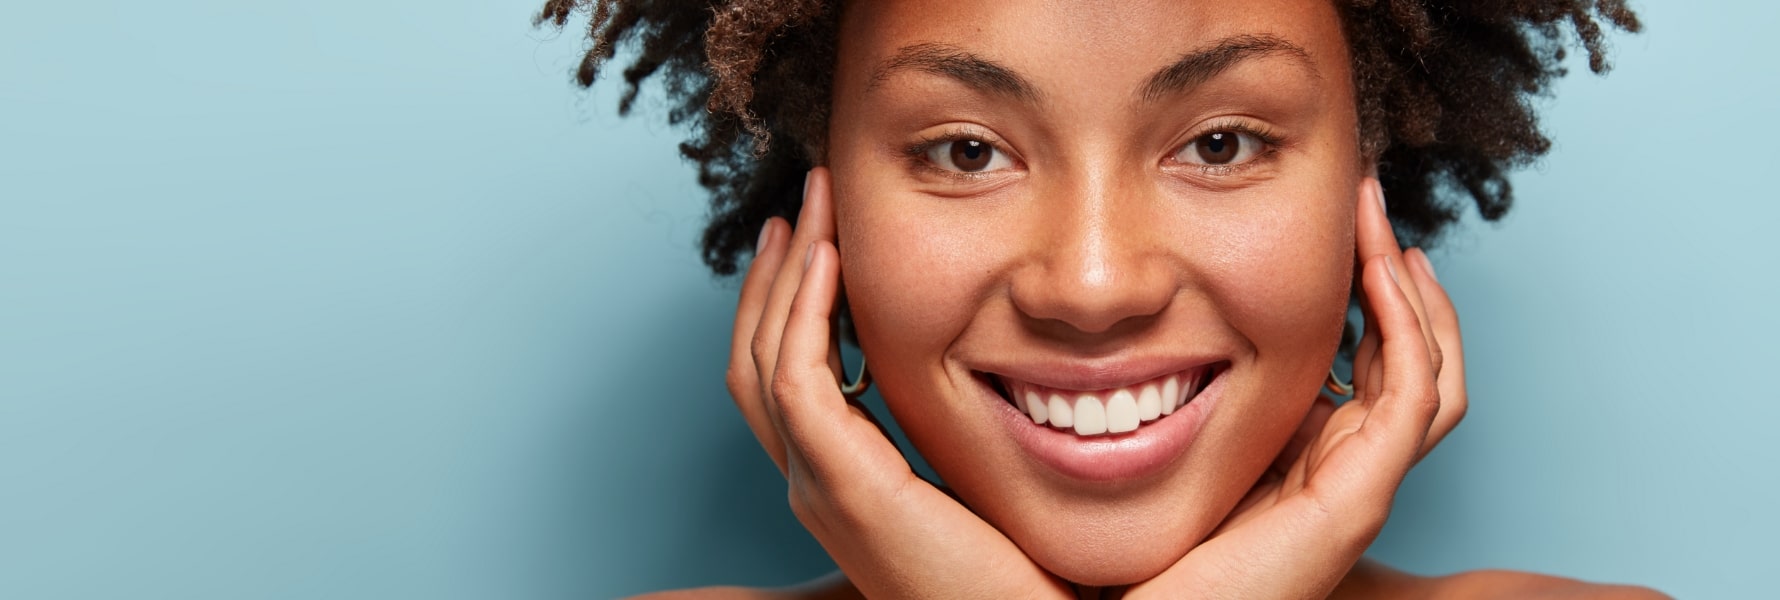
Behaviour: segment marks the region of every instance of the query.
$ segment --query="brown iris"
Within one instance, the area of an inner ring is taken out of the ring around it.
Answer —
[[[960,170],[966,172],[975,172],[980,171],[989,165],[993,154],[993,147],[979,140],[959,140],[951,143],[950,148],[950,157],[954,165]]]
[[[1241,149],[1238,135],[1230,132],[1216,132],[1201,137],[1195,145],[1199,156],[1206,164],[1217,165],[1227,164],[1237,157]]]

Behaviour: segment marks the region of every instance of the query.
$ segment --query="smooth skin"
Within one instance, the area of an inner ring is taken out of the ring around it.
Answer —
[[[1039,598],[1146,597],[1317,598],[1447,597],[1451,598],[1665,598],[1662,594],[1640,588],[1599,585],[1527,573],[1486,570],[1433,579],[1408,575],[1368,561],[1355,562],[1380,529],[1400,479],[1459,419],[1439,415],[1464,412],[1457,314],[1420,249],[1399,252],[1388,231],[1375,181],[1368,179],[1359,195],[1358,211],[1371,223],[1359,238],[1369,338],[1374,337],[1371,375],[1355,382],[1355,399],[1338,407],[1322,397],[1280,459],[1285,466],[1260,482],[1214,536],[1156,578],[1122,590],[1076,586],[1038,568],[1002,535],[937,488],[916,477],[868,411],[842,397],[831,325],[839,277],[838,258],[828,226],[831,200],[818,191],[807,193],[799,231],[774,218],[762,231],[759,254],[744,281],[728,383],[739,408],[788,481],[792,510],[840,564],[843,571],[793,588],[766,590],[724,587],[658,593],[647,598],[748,598],[777,599],[1030,597]],[[1424,342],[1424,330],[1447,342],[1437,354]],[[1420,311],[1410,300],[1409,290],[1426,295]],[[819,186],[826,174],[818,168],[809,179]],[[801,246],[802,260],[786,260]],[[1352,517],[1376,514],[1370,523]]]
[[[799,231],[787,237],[780,221],[767,225],[760,253],[745,280],[739,314],[764,312],[760,319],[738,319],[736,341],[747,346],[730,371],[735,398],[766,449],[781,449],[794,512],[828,550],[857,589],[869,597],[1076,597],[1077,588],[1032,563],[1005,537],[941,491],[915,476],[865,411],[841,397],[831,359],[830,317],[838,281],[836,253],[829,238],[830,198],[820,192],[826,172],[813,171]],[[1317,435],[1280,476],[1258,486],[1222,533],[1156,578],[1130,590],[1125,597],[1173,597],[1181,590],[1223,590],[1233,597],[1318,597],[1327,595],[1376,534],[1398,482],[1419,452],[1440,404],[1430,354],[1401,276],[1392,275],[1404,261],[1386,227],[1370,227],[1366,287],[1372,304],[1390,312],[1380,335],[1394,335],[1374,348],[1406,366],[1356,384],[1357,398],[1331,413]],[[1383,220],[1374,192],[1364,199],[1374,222]],[[1458,333],[1455,318],[1447,329],[1456,347]],[[1453,411],[1462,410],[1463,394],[1452,397]],[[803,260],[785,260],[799,246]]]
[[[1050,574],[1088,585],[1119,585],[1154,578],[1210,536],[1274,462],[1309,412],[1334,357],[1355,280],[1355,200],[1366,169],[1357,150],[1357,123],[1338,15],[1327,3],[1286,0],[1155,2],[892,2],[849,5],[841,17],[827,160],[844,285],[859,341],[892,417],[960,500]],[[983,386],[981,373],[1140,370],[1185,368],[1208,360],[1223,363],[1204,423],[1164,469],[1134,480],[1081,482],[1040,463],[1006,430],[1005,405]],[[910,157],[910,150],[957,137],[989,145],[1006,160],[970,175],[949,171],[943,154]],[[1191,145],[1222,130],[1258,151],[1222,166],[1201,165]],[[1157,78],[1183,62],[1222,65],[1177,78]],[[964,65],[916,62],[935,56],[974,58]],[[1244,53],[1236,50],[1264,37],[1272,48]]]
[[[842,18],[826,164],[810,172],[796,231],[777,218],[766,224],[739,301],[727,382],[737,407],[787,480],[789,505],[845,575],[777,592],[716,588],[682,593],[697,597],[1058,598],[1527,596],[1579,597],[1626,592],[1540,576],[1486,572],[1443,578],[1411,577],[1362,560],[1406,472],[1460,421],[1467,405],[1457,314],[1420,250],[1399,251],[1385,215],[1383,194],[1360,155],[1346,46],[1333,6],[1316,0],[943,3],[910,1],[849,4]],[[1222,391],[1193,442],[1158,473],[1128,481],[1089,485],[1047,471],[1006,438],[1003,402],[986,392],[980,374],[1025,361],[1114,366],[1190,355],[1223,360]],[[894,418],[952,489],[942,491],[917,477],[869,414],[838,393],[838,348],[831,325],[842,278],[861,346]],[[1356,287],[1366,328],[1356,358],[1356,398],[1339,406],[1317,395]],[[1200,164],[1193,148],[1218,131],[1268,151],[1225,165]],[[1158,87],[1156,75],[1190,57],[1242,45],[1264,48]],[[966,139],[994,149],[990,166],[960,174],[942,146]]]

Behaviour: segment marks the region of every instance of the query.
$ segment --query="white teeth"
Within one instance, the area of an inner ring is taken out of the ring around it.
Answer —
[[[1092,395],[1083,394],[1076,399],[1074,410],[1074,430],[1079,435],[1097,435],[1107,432],[1107,414],[1100,400]]]
[[[1059,430],[1071,430],[1078,435],[1086,436],[1127,433],[1137,429],[1144,423],[1154,421],[1177,410],[1199,392],[1209,375],[1206,369],[1201,368],[1186,376],[1175,374],[1143,384],[1099,392],[1080,392],[1048,389],[1019,381],[1003,380],[1004,388],[1013,405],[1038,425],[1048,425]]]
[[[1060,428],[1069,428],[1073,426],[1075,411],[1061,395],[1053,394],[1048,399],[1048,407],[1051,425]]]
[[[1045,424],[1048,416],[1048,411],[1046,403],[1036,392],[1028,391],[1023,396],[1026,409],[1025,409],[1033,420],[1035,424]]]
[[[1147,422],[1157,419],[1161,414],[1162,408],[1161,395],[1156,385],[1152,384],[1144,386],[1137,398],[1136,405],[1137,414],[1140,421]]]
[[[1106,430],[1111,433],[1121,433],[1133,431],[1139,426],[1139,413],[1135,397],[1129,390],[1121,389],[1114,392],[1108,399],[1105,406]]]

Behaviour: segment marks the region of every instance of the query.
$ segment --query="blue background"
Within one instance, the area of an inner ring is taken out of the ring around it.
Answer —
[[[580,95],[567,82],[581,38],[528,29],[537,0],[253,3],[10,3],[0,10],[0,598],[591,598],[701,583],[785,584],[830,568],[822,552],[789,515],[781,481],[727,400],[721,380],[736,283],[711,279],[693,251],[705,198],[677,157],[656,96],[646,96],[644,119],[617,119],[613,85]],[[1557,150],[1516,180],[1520,202],[1502,227],[1474,223],[1434,257],[1465,318],[1473,409],[1464,425],[1410,477],[1374,555],[1420,573],[1500,566],[1647,584],[1684,597],[1745,597],[1770,591],[1780,502],[1777,286],[1780,220],[1772,178],[1778,161],[1776,4],[1722,1],[1709,11],[1679,2],[1641,3],[1648,34],[1616,38],[1618,71],[1601,80],[1578,68],[1545,113]]]

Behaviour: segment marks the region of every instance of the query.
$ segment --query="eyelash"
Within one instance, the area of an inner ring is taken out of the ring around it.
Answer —
[[[976,181],[996,174],[992,172],[961,172],[944,169],[932,164],[926,157],[935,147],[960,141],[978,141],[990,146],[994,152],[1008,154],[1003,145],[980,134],[969,128],[959,127],[935,135],[924,137],[903,149],[904,154],[914,168],[963,182]]]
[[[1216,122],[1201,129],[1188,138],[1188,141],[1176,147],[1169,157],[1173,157],[1204,136],[1219,132],[1231,132],[1250,135],[1262,142],[1264,150],[1244,163],[1232,165],[1205,165],[1189,163],[1176,163],[1199,170],[1203,174],[1216,177],[1232,175],[1274,159],[1281,148],[1286,144],[1286,140],[1271,129],[1263,125],[1255,125],[1245,121],[1234,119],[1227,119]]]
[[[1284,139],[1269,128],[1234,119],[1216,122],[1201,129],[1169,154],[1171,158],[1192,143],[1209,134],[1219,132],[1232,132],[1250,135],[1261,141],[1266,146],[1262,152],[1244,163],[1235,165],[1205,165],[1182,163],[1198,170],[1207,176],[1228,176],[1274,158],[1285,143]],[[1006,153],[1002,145],[968,128],[955,128],[935,135],[924,137],[903,149],[903,153],[916,169],[962,181],[975,181],[994,174],[961,172],[940,168],[930,163],[927,156],[935,147],[960,141],[979,141],[992,147],[995,152]]]

